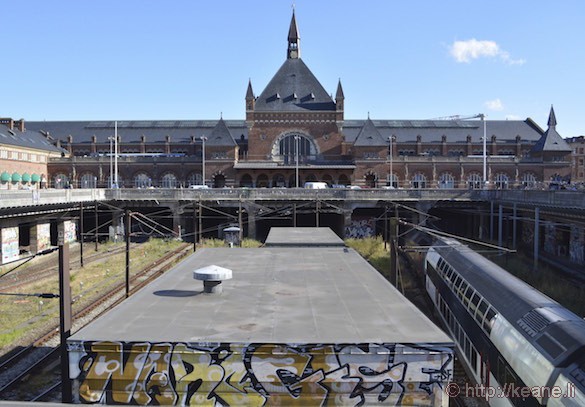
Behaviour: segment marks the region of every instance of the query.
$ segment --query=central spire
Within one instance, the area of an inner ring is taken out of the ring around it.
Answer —
[[[287,59],[296,59],[300,58],[300,39],[296,22],[295,13],[293,8],[293,12],[289,30],[288,37],[288,42]]]

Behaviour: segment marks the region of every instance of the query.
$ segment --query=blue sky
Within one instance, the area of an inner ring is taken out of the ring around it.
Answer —
[[[0,29],[3,46],[2,81],[4,93],[0,116],[29,120],[138,120],[199,119],[244,119],[244,98],[249,78],[258,96],[285,59],[288,28],[292,12],[291,1],[102,0],[98,1],[22,0],[2,3],[3,20]],[[332,95],[340,77],[345,93],[345,118],[364,119],[369,114],[374,119],[420,119],[485,113],[489,119],[533,119],[545,129],[550,106],[554,105],[560,135],[569,137],[585,134],[585,23],[585,0],[546,1],[542,0],[489,1],[371,0],[361,2],[345,0],[295,0],[303,60]]]

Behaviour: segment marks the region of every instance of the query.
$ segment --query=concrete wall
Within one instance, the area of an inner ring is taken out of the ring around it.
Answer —
[[[74,397],[78,403],[134,404],[145,405],[280,405],[361,405],[448,406],[448,398],[443,390],[452,376],[453,362],[453,348],[424,344],[419,346],[410,344],[279,344],[265,343],[243,344],[215,343],[153,343],[91,342],[68,343],[71,378],[74,382]]]

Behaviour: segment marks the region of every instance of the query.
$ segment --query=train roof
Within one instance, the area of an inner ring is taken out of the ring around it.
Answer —
[[[529,340],[546,352],[550,359],[558,359],[577,350],[585,347],[585,321],[581,318],[557,302],[513,275],[475,251],[453,239],[439,238],[433,249],[453,268],[503,317],[520,331]]]
[[[236,248],[207,248],[199,250],[177,265],[173,269],[105,315],[71,336],[67,342],[87,341],[212,342],[239,343],[263,342],[270,343],[389,343],[438,344],[451,346],[452,340],[409,301],[363,258],[352,249],[341,247],[265,247],[252,249]],[[202,293],[202,283],[193,279],[193,271],[211,265],[216,265],[233,271],[233,278],[222,283],[223,292],[218,295]]]

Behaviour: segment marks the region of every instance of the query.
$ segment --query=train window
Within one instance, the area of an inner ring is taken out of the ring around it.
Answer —
[[[471,347],[471,361],[470,359],[472,370],[475,374],[476,373],[477,365],[477,351],[473,345]]]
[[[474,289],[470,286],[469,285],[467,289],[464,293],[464,302],[466,306],[469,306],[470,301],[472,296],[474,293]]]
[[[486,301],[482,299],[480,303],[479,302],[478,310],[476,315],[476,319],[481,322],[482,321],[486,311],[487,311],[488,305]]]
[[[483,322],[483,326],[486,332],[490,333],[493,325],[494,316],[495,318],[496,314],[496,313],[494,309],[490,307],[487,312],[485,318]]]
[[[454,288],[458,288],[462,281],[462,278],[461,277],[457,275],[454,281]]]

